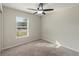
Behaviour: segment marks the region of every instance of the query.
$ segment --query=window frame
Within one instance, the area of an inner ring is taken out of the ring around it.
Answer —
[[[15,16],[18,17],[19,17],[27,19],[26,23],[27,21],[27,24],[26,29],[27,27],[26,32],[27,34],[23,36],[19,37],[17,35],[17,22],[16,25],[16,39],[21,38],[25,38],[29,36],[29,19],[25,17],[19,16]],[[16,20],[17,20],[17,19],[16,18]]]

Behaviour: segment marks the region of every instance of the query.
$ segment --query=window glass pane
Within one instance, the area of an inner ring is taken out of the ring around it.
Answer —
[[[20,37],[27,36],[27,19],[26,19],[22,17],[18,17],[17,15],[16,20],[16,26],[17,34],[16,32],[17,37]]]

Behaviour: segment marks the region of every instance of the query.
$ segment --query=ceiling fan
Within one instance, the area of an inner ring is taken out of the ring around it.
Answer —
[[[55,9],[44,9],[43,7],[44,3],[39,3],[38,7],[37,8],[37,9],[28,8],[28,10],[31,10],[36,11],[32,14],[41,14],[46,15],[46,13],[44,12],[49,11],[53,11]]]

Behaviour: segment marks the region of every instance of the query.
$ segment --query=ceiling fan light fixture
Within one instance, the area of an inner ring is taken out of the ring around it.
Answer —
[[[37,11],[38,14],[42,14],[43,11]]]

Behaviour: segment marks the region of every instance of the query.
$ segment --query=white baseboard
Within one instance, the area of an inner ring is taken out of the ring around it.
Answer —
[[[54,43],[53,39],[52,42],[49,38],[45,37],[43,38],[42,39],[47,41],[51,43]]]
[[[79,50],[78,50],[67,46],[63,45],[61,46],[71,50],[79,53]]]
[[[28,42],[22,42],[24,43],[20,43],[16,45],[4,48],[1,49],[3,50],[7,49],[17,46],[22,45],[28,43]],[[79,52],[79,50],[73,48],[63,45],[61,46],[64,47],[73,51],[78,52]],[[47,41],[51,43],[55,43],[54,44],[56,43],[52,40],[53,41],[46,39],[48,38],[42,38],[42,39]],[[30,40],[29,42],[30,42],[38,40],[38,39],[34,40]]]
[[[79,50],[73,48],[63,45],[61,45],[61,46],[71,50],[77,52],[79,52]],[[46,38],[44,38],[42,39],[47,41],[55,44],[55,43],[52,39],[52,41]]]
[[[38,39],[34,40],[31,40],[27,42],[18,43],[18,44],[11,46],[3,48],[2,47],[2,51],[10,48],[22,45],[30,42],[38,40]]]

